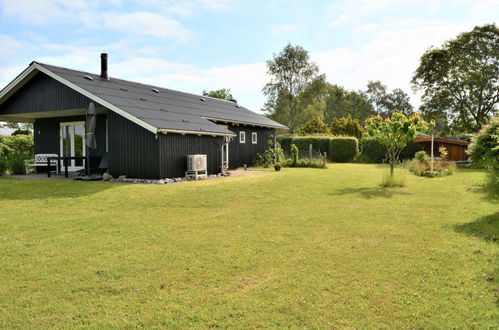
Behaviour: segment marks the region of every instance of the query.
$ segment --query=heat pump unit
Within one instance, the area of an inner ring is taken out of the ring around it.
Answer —
[[[207,155],[202,154],[199,154],[195,155],[188,155],[187,158],[187,171],[206,171],[207,169]]]

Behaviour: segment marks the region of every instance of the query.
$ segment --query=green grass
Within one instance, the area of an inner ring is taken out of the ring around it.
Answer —
[[[498,204],[488,198],[479,186],[485,179],[485,173],[477,170],[461,170],[452,176],[430,179],[405,173],[405,187],[388,189],[379,187],[385,168],[375,165],[349,164],[330,164],[328,169],[288,169],[256,175],[173,185],[133,185],[97,182],[43,181],[0,179],[0,328],[96,328],[220,327],[253,328],[259,327],[330,328],[499,328],[499,219]]]

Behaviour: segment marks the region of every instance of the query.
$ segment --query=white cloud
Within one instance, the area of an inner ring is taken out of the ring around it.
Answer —
[[[161,38],[173,37],[185,40],[189,34],[187,30],[183,28],[179,21],[162,15],[150,12],[136,12],[132,13],[118,15],[108,16],[105,17],[107,26],[115,30],[136,35],[146,35]]]
[[[296,31],[298,28],[296,25],[292,24],[282,24],[280,25],[274,26],[272,29],[272,33],[276,35],[280,35],[285,34]]]
[[[126,79],[163,87],[199,94],[205,89],[210,90],[225,88],[230,88],[232,93],[238,100],[243,105],[255,111],[259,111],[265,99],[261,92],[262,89],[267,80],[265,63],[253,63],[206,68],[201,67],[190,64],[184,64],[171,62],[156,58],[134,58],[118,63],[110,67],[110,71],[116,76]]]
[[[73,0],[69,1],[63,0],[18,0],[14,1],[8,0],[0,0],[1,9],[2,15],[13,17],[24,23],[34,25],[57,24],[72,22],[79,22],[81,14],[87,11],[92,11],[99,6],[99,1],[90,2],[81,0]]]
[[[390,88],[401,88],[412,96],[412,103],[419,106],[419,97],[412,95],[410,83],[413,73],[419,64],[419,57],[432,45],[439,46],[445,41],[454,37],[460,32],[472,29],[474,24],[446,24],[440,21],[418,20],[403,20],[386,22],[377,26],[372,25],[366,28],[369,34],[368,41],[361,43],[361,47],[345,46],[311,56],[319,65],[322,72],[326,73],[328,81],[344,86],[349,89],[364,89],[368,80],[380,80]]]

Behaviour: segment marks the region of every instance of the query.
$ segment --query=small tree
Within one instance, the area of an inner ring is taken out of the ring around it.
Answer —
[[[336,118],[333,119],[331,125],[331,133],[334,135],[349,136],[353,136],[357,138],[357,139],[361,139],[363,133],[363,129],[358,120],[351,117],[351,115],[346,116],[348,117]]]
[[[300,135],[307,135],[324,134],[328,134],[330,129],[329,128],[327,124],[323,122],[320,118],[317,117],[301,126],[297,129],[297,133]]]
[[[426,123],[419,115],[415,114],[408,117],[399,112],[394,112],[391,116],[384,119],[379,115],[372,117],[366,121],[365,128],[368,136],[372,137],[387,148],[387,158],[390,165],[390,177],[393,178],[394,168],[398,161],[400,153],[405,146],[416,137],[417,134],[421,132],[425,132],[434,127],[434,122]]]
[[[488,169],[491,175],[491,184],[497,187],[499,184],[499,117],[497,117],[492,119],[490,123],[482,129],[478,135],[473,139],[472,143],[469,147],[467,152],[470,156],[473,162],[485,167]]]

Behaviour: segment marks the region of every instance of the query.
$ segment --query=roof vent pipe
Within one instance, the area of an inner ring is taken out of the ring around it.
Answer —
[[[101,72],[100,76],[102,79],[109,80],[108,71],[108,54],[106,53],[101,53],[100,58],[101,56]]]

